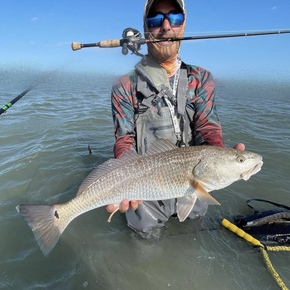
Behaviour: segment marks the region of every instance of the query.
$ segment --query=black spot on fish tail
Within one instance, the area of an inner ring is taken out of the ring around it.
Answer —
[[[59,219],[59,215],[56,209],[54,215],[57,219]]]
[[[56,205],[52,206],[48,205],[26,205],[22,204],[17,206],[17,210],[22,216],[30,227],[39,246],[44,255],[47,256],[55,246],[60,237],[60,236],[69,223],[69,220],[59,216],[56,206],[59,208],[62,205]]]

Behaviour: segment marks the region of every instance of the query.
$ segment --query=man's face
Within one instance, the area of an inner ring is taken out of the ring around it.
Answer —
[[[171,26],[169,21],[166,17],[160,27],[149,28],[149,30],[155,39],[168,38],[176,37],[180,32],[182,28],[182,25],[178,26]],[[164,0],[158,0],[160,1],[155,1],[150,10],[150,14],[149,15],[160,13],[165,14],[172,12],[180,12],[180,9],[178,5],[173,3],[172,1]],[[172,45],[172,42],[168,41],[163,41],[165,42],[159,42],[159,45]]]

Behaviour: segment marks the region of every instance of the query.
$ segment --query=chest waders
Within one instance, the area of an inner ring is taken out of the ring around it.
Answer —
[[[186,107],[188,83],[187,71],[186,66],[182,64],[175,77],[172,90],[166,71],[159,64],[146,55],[146,64],[144,65],[144,59],[138,63],[135,67],[138,76],[137,85],[138,110],[135,115],[137,150],[138,153],[144,155],[149,148],[151,143],[158,138],[167,139],[178,146],[188,146],[188,137],[190,133],[190,129],[188,117],[186,113]]]
[[[188,137],[191,133],[190,131],[189,120],[193,120],[194,111],[186,110],[186,106],[188,85],[188,81],[186,65],[182,64],[174,79],[173,88],[171,88],[167,74],[165,70],[160,65],[146,55],[146,65],[139,61],[135,68],[138,76],[137,83],[137,89],[138,109],[135,115],[137,153],[144,155],[153,141],[159,138],[167,139],[178,146],[188,146]],[[139,205],[136,211],[129,210],[125,213],[128,226],[137,232],[156,236],[155,228],[163,227],[165,223],[171,216],[176,214],[177,208],[177,199],[169,199],[171,200],[153,201],[145,201]],[[206,213],[208,206],[197,199],[191,213],[187,217],[193,219],[203,215]]]

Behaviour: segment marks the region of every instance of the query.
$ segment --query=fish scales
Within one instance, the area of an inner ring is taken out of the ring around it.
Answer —
[[[118,202],[126,197],[130,199],[141,199],[145,200],[162,199],[176,197],[176,193],[171,193],[175,190],[189,186],[188,179],[191,170],[190,165],[192,166],[194,160],[193,156],[189,156],[187,147],[182,155],[180,150],[175,150],[161,154],[141,158],[133,161],[126,165],[111,172],[92,184],[90,187],[80,194],[80,198],[86,203],[84,207],[88,207],[87,203],[92,206],[101,206],[110,203],[114,203]],[[179,194],[183,195],[184,191]]]
[[[190,166],[196,162],[196,157],[190,156],[188,151],[199,152],[196,150],[190,150],[196,147],[188,147],[181,150],[175,150],[154,156],[143,157],[146,162],[140,162],[142,158],[136,160],[107,174],[95,182],[85,190],[77,197],[64,205],[58,212],[59,215],[64,215],[67,219],[71,214],[71,220],[79,215],[89,210],[106,205],[111,203],[118,204],[125,198],[132,200],[157,200],[174,198],[182,196],[187,192],[187,194],[192,193],[193,189],[190,190],[189,177],[191,171]]]

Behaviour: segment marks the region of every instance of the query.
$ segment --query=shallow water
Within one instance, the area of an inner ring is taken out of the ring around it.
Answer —
[[[238,142],[245,143],[248,150],[260,153],[264,160],[263,170],[246,182],[240,181],[223,190],[218,191],[213,194],[221,203],[220,207],[211,206],[205,217],[194,221],[188,220],[182,223],[172,218],[158,234],[150,239],[143,239],[127,228],[123,214],[116,214],[111,223],[107,223],[108,214],[103,207],[87,213],[73,220],[48,258],[42,255],[27,224],[18,214],[14,207],[21,203],[44,203],[51,204],[65,202],[73,198],[81,182],[94,167],[113,156],[112,152],[114,140],[110,106],[110,88],[115,78],[111,76],[75,75],[70,74],[53,78],[32,90],[4,114],[0,116],[1,127],[0,174],[1,193],[0,198],[0,288],[9,289],[217,289],[279,289],[265,268],[259,251],[221,226],[221,219],[253,213],[246,205],[247,198],[264,198],[289,205],[290,126],[288,121],[290,109],[290,83],[268,82],[217,81],[217,100],[226,146],[232,146]],[[0,93],[1,106],[26,89],[24,80],[13,87],[14,77],[6,74]],[[270,256],[276,269],[286,284],[290,287],[289,253],[271,253]],[[88,144],[93,151],[89,155]]]

